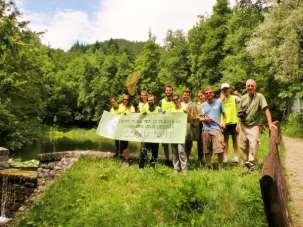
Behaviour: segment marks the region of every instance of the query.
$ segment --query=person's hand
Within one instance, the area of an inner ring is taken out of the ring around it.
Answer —
[[[236,128],[236,132],[239,133],[240,131],[240,127],[239,123],[237,123]]]
[[[270,130],[272,130],[277,129],[277,126],[275,124],[271,123],[268,125]]]
[[[163,114],[167,113],[165,112],[167,111],[162,111]]]
[[[225,129],[226,125],[226,123],[224,122],[220,124],[220,127],[223,129]]]
[[[203,119],[202,117],[202,121],[207,124],[211,123],[212,121],[212,119],[208,117],[204,117]]]

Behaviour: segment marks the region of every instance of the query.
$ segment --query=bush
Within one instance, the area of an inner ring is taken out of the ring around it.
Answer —
[[[303,114],[301,113],[293,113],[291,114],[290,114],[288,119],[283,128],[285,134],[289,136],[303,138]]]

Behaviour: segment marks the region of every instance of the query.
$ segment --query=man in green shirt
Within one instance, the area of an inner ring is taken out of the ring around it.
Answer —
[[[265,115],[267,120],[268,126],[270,130],[277,128],[272,122],[271,114],[266,100],[264,96],[260,93],[256,93],[256,83],[253,79],[246,80],[246,86],[247,94],[242,96],[239,104],[239,108],[238,115],[240,119],[240,129],[239,142],[240,150],[246,155],[245,164],[248,168],[254,167],[255,163],[255,157],[258,150],[260,139],[260,126],[262,123],[262,111]]]
[[[150,162],[151,167],[155,167],[158,157],[158,153],[159,145],[158,143],[143,143],[140,150],[139,167],[140,168],[144,168],[145,163],[149,160],[147,160],[147,155],[149,151],[151,152],[152,156]],[[147,101],[148,101],[148,105],[147,108],[141,109],[140,112],[144,114],[155,113],[159,112],[159,108],[155,103],[155,99],[154,95],[149,95]]]
[[[173,97],[173,87],[170,85],[165,85],[164,90],[165,96],[162,100],[161,98],[159,105],[160,109],[163,113],[168,112],[172,112],[172,111],[175,107],[175,105],[172,99]],[[164,153],[165,157],[165,161],[166,165],[170,165],[169,154],[169,150],[170,144],[163,144]]]

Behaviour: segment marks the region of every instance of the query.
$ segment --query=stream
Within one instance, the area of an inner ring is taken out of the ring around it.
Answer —
[[[84,150],[95,150],[110,151],[114,151],[114,142],[105,143],[104,141],[100,140],[101,141],[96,141],[86,140],[82,141],[72,140],[68,138],[61,138],[61,139],[54,141],[40,141],[33,143],[35,144],[28,145],[24,147],[20,150],[16,152],[11,152],[10,157],[15,159],[19,159],[22,161],[26,161],[34,159],[37,159],[39,153],[44,153],[57,152],[61,151]]]

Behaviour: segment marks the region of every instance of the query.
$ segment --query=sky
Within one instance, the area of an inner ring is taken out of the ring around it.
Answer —
[[[169,29],[174,30],[180,29],[186,32],[198,22],[198,15],[210,15],[216,0],[14,0],[22,13],[22,19],[31,21],[30,28],[35,31],[42,31],[46,33],[41,37],[43,43],[52,47],[67,50],[77,41],[81,43],[92,43],[99,41],[107,40],[111,38],[122,38],[134,41],[145,41],[148,37],[149,29],[156,37],[158,43],[162,44]]]

